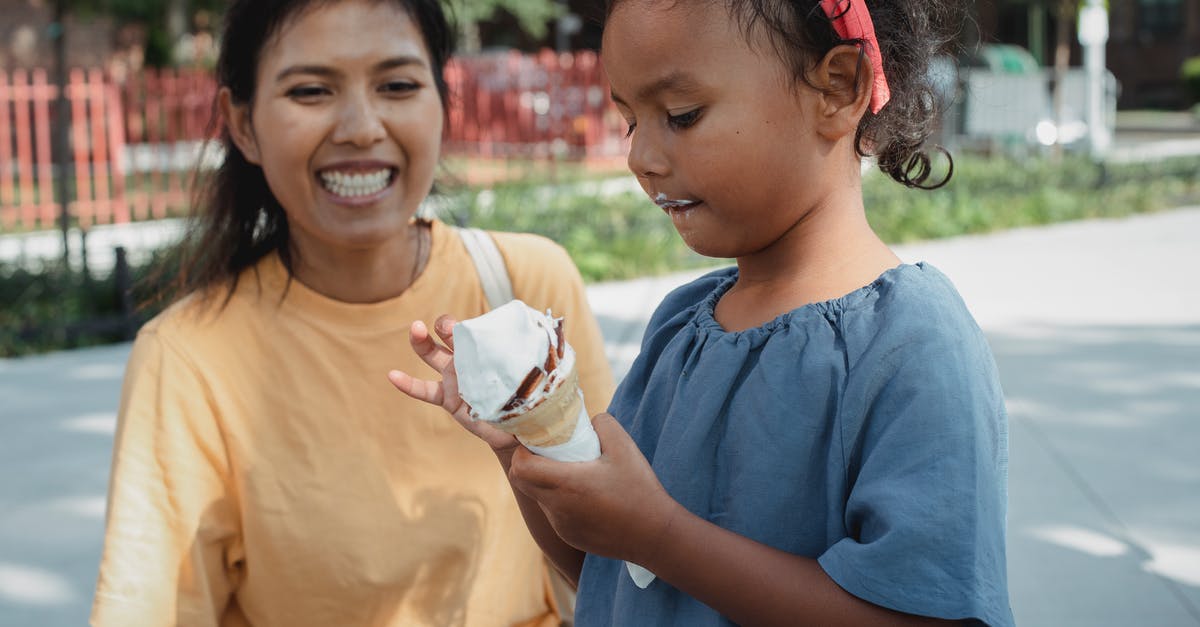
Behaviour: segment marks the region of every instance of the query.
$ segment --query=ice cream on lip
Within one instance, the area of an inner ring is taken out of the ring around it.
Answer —
[[[688,207],[698,203],[698,200],[676,199],[671,199],[664,193],[659,192],[654,198],[654,202],[663,209],[668,210]]]

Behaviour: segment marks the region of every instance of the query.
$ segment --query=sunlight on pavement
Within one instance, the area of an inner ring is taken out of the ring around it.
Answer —
[[[1050,543],[1098,557],[1114,557],[1122,555],[1129,551],[1129,546],[1125,543],[1110,536],[1094,531],[1078,527],[1066,525],[1055,525],[1035,528],[1029,532],[1032,536]]]
[[[53,510],[69,513],[82,518],[104,520],[106,505],[106,496],[102,494],[95,496],[86,496],[66,497],[52,501],[49,505]]]
[[[1096,557],[1117,557],[1130,553],[1148,553],[1150,558],[1141,562],[1141,569],[1185,585],[1200,587],[1200,546],[1176,543],[1147,543],[1138,541],[1139,548],[1135,551],[1128,543],[1099,532],[1070,525],[1052,525],[1032,529],[1028,533],[1034,537],[1058,546],[1078,551]]]
[[[22,604],[37,605],[46,605],[66,603],[75,600],[75,595],[67,579],[54,573],[41,569],[9,563],[0,562],[0,599]]]
[[[124,364],[116,363],[101,363],[97,364],[88,364],[79,366],[72,369],[66,373],[68,379],[77,380],[119,380],[123,377],[124,369]]]
[[[60,423],[61,428],[68,431],[106,435],[111,436],[115,434],[117,418],[115,413],[107,412],[86,414],[67,419]]]
[[[1146,546],[1152,556],[1151,560],[1142,566],[1145,571],[1159,575],[1186,585],[1200,588],[1200,546],[1162,543],[1151,543]]]

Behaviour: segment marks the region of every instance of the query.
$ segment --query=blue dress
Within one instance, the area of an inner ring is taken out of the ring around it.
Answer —
[[[737,279],[736,267],[716,271],[670,293],[651,318],[639,355],[617,392],[609,410],[633,437],[670,495],[693,513],[734,532],[790,553],[816,558],[826,573],[848,592],[872,603],[909,613],[1004,626],[1013,624],[1007,591],[1005,537],[1007,462],[1007,418],[994,360],[983,335],[948,278],[926,263],[891,268],[870,285],[837,299],[803,306],[757,328],[727,333],[714,319],[714,305]],[[645,589],[636,588],[621,562],[588,554],[582,573],[575,617],[578,627],[675,625],[693,627],[734,624],[705,605],[658,578]]]

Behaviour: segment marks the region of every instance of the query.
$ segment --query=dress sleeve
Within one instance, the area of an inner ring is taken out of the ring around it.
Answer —
[[[229,488],[229,461],[209,392],[195,368],[156,333],[144,329],[134,344],[126,371],[113,454],[103,552],[91,619],[95,626],[160,625],[217,626],[236,585],[242,554],[235,501]]]
[[[843,537],[818,558],[822,567],[844,590],[873,603],[908,613],[998,625],[1010,624],[1005,565],[1005,527],[1007,452],[1007,421],[993,358],[980,331],[970,322],[957,330],[931,329],[918,323],[891,335],[891,339],[872,338],[869,349],[853,362],[839,417],[847,488]]]
[[[553,241],[536,235],[503,233],[496,238],[510,272],[513,283],[515,296],[536,309],[550,309],[554,315],[563,317],[567,340],[576,352],[580,382],[589,416],[605,411],[612,397],[614,385],[599,326],[588,302],[585,288],[580,273],[565,250]]]

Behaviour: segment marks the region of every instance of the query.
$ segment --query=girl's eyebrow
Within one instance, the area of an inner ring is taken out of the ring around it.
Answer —
[[[328,77],[339,76],[341,72],[330,66],[306,64],[290,66],[280,71],[276,76],[275,80],[280,81],[292,75],[301,74]],[[404,55],[386,59],[375,64],[372,71],[377,72],[385,71],[399,67],[414,65],[426,68],[427,64],[421,57],[413,55]]]
[[[643,101],[652,99],[659,94],[666,91],[688,92],[698,89],[700,84],[690,73],[680,70],[676,70],[644,86],[637,90],[637,100]],[[628,105],[614,90],[610,92],[613,101],[626,106]]]

